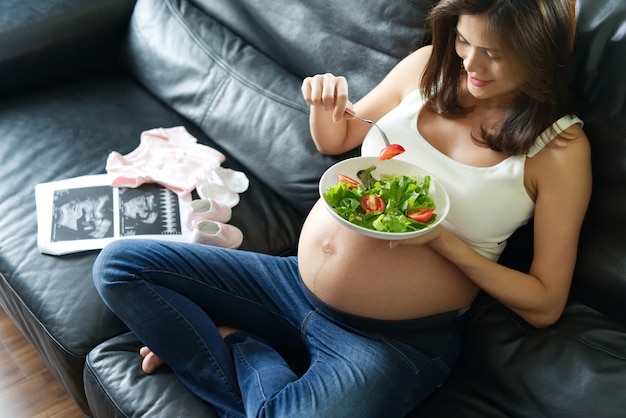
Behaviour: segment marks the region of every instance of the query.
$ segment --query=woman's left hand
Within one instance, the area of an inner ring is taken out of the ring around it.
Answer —
[[[403,240],[394,240],[389,242],[389,248],[392,249],[396,248],[400,246],[411,245],[420,245],[427,244],[437,239],[441,236],[442,230],[440,224],[434,227],[427,233],[414,238]]]

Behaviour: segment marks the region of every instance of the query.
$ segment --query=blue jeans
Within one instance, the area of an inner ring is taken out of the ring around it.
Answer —
[[[94,282],[107,306],[124,321],[134,334],[170,367],[187,388],[214,407],[222,417],[403,417],[446,378],[456,361],[459,348],[458,334],[454,321],[444,330],[445,342],[439,354],[427,354],[412,345],[377,330],[361,329],[334,317],[328,306],[321,306],[304,286],[299,275],[296,257],[280,257],[202,245],[134,239],[114,242],[102,251],[94,266]],[[220,324],[243,330],[222,339],[217,329]],[[306,357],[306,367],[299,371],[298,363],[288,359],[296,358]]]

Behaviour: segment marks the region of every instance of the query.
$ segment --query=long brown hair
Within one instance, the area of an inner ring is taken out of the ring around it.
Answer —
[[[455,50],[456,24],[460,15],[487,15],[489,31],[498,37],[502,45],[513,57],[512,63],[521,82],[520,91],[499,127],[489,131],[483,127],[480,137],[474,138],[478,143],[495,150],[511,155],[523,154],[528,152],[534,140],[558,118],[573,111],[574,101],[567,84],[567,66],[573,49],[576,21],[576,0],[442,0],[430,11],[429,20],[432,37],[432,55],[421,80],[421,89],[429,108],[441,115],[448,116],[463,115],[472,109],[462,107],[459,103],[462,62]]]

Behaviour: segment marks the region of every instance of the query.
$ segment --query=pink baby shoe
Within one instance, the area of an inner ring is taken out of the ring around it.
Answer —
[[[210,199],[195,199],[187,206],[187,216],[186,220],[188,227],[193,228],[200,220],[211,220],[224,223],[228,222],[231,218],[232,212],[231,208],[227,206]]]
[[[234,249],[239,247],[243,240],[243,234],[240,229],[232,225],[222,223],[210,220],[202,220],[194,225],[191,237],[192,242],[200,244],[205,244]]]

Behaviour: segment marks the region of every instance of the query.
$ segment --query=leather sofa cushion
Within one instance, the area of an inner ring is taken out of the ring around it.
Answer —
[[[472,311],[467,321],[463,353],[459,364],[445,384],[407,416],[418,418],[463,417],[467,418],[550,417],[591,417],[600,415],[604,418],[621,418],[626,408],[626,398],[617,395],[626,384],[626,328],[589,308],[578,304],[570,304],[559,324],[552,328],[544,330],[533,329],[509,311],[485,297]],[[102,343],[88,355],[85,368],[85,386],[88,399],[93,409],[99,411],[98,416],[116,417],[132,415],[161,417],[180,416],[212,416],[213,411],[197,399],[189,399],[190,394],[166,366],[150,377],[140,371],[139,343],[132,334],[125,334]],[[143,393],[142,397],[128,395],[127,387],[137,388],[130,393]]]
[[[442,388],[429,397],[411,416],[423,418],[456,417],[474,418],[543,417],[585,417],[622,418],[626,409],[626,398],[620,394],[626,384],[626,327],[586,306],[575,303],[568,305],[560,321],[553,327],[546,329],[534,329],[510,311],[486,296],[477,302],[469,314],[460,362]]]
[[[187,390],[168,367],[163,366],[151,375],[145,375],[141,369],[140,343],[132,333],[126,333],[105,341],[90,352],[86,360],[84,372],[85,390],[91,409],[97,412],[97,417],[117,418],[134,416],[139,417],[195,417],[214,418],[218,417],[214,409]]]
[[[128,76],[118,72],[82,80],[0,102],[0,153],[3,157],[0,167],[0,248],[0,303],[32,343],[58,379],[83,409],[87,411],[82,382],[82,369],[85,356],[95,345],[128,329],[103,304],[92,283],[92,265],[97,253],[92,251],[56,257],[41,254],[36,246],[37,229],[34,184],[77,176],[103,173],[109,152],[116,151],[126,154],[138,146],[141,131],[155,127],[183,125],[204,144],[216,147],[200,130],[157,100]],[[241,194],[241,201],[233,210],[232,223],[244,232],[243,249],[278,254],[294,254],[303,217],[228,155],[223,167],[244,171],[250,179],[250,189]]]

